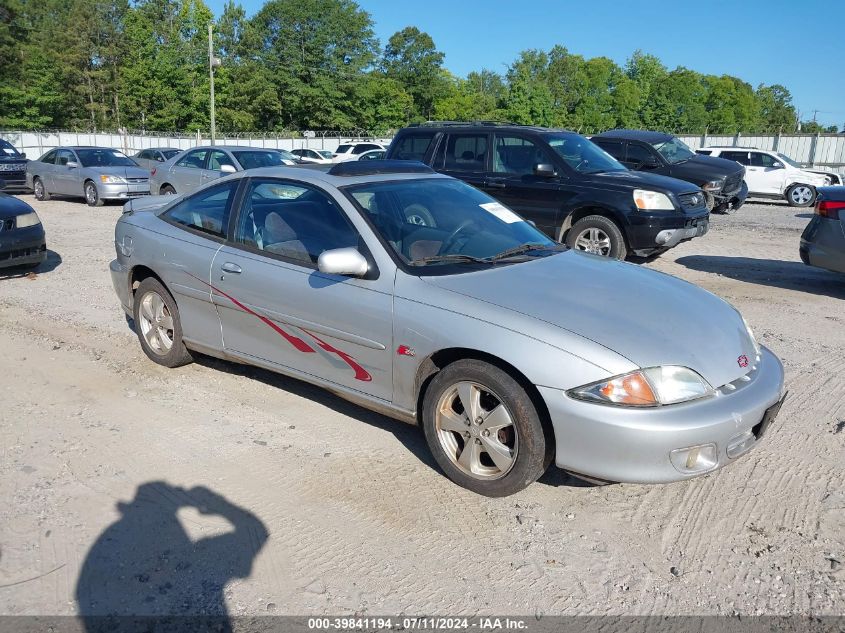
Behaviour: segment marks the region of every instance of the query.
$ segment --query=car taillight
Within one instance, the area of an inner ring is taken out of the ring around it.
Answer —
[[[155,175],[157,170],[155,169],[157,168],[152,168],[150,172],[151,177]]]
[[[816,203],[815,213],[823,217],[824,217],[836,220],[840,219],[840,216],[845,208],[845,201],[836,201],[822,200]]]

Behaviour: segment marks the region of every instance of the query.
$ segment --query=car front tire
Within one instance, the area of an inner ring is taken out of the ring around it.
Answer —
[[[156,278],[148,277],[141,282],[134,295],[133,312],[135,327],[142,349],[151,360],[166,367],[175,368],[192,362],[193,358],[183,341],[181,323],[178,308],[174,299],[164,286]]]
[[[103,205],[103,201],[100,197],[96,186],[93,181],[86,181],[84,185],[84,195],[87,204],[92,207],[98,207]]]
[[[786,199],[789,205],[795,207],[805,207],[810,206],[815,202],[816,196],[816,192],[815,188],[809,185],[801,184],[794,184],[787,189],[786,194]]]
[[[176,194],[176,190],[170,185],[165,185],[161,187],[160,191],[160,195],[174,195]]]
[[[627,255],[627,248],[622,232],[616,223],[607,217],[596,215],[591,215],[578,220],[567,233],[565,241],[570,248],[617,259],[624,260]]]
[[[51,198],[51,196],[47,190],[43,182],[39,177],[35,177],[33,183],[33,192],[36,200],[43,201],[49,201]]]
[[[443,369],[432,380],[423,399],[422,424],[427,443],[436,461],[447,477],[460,486],[484,496],[501,497],[513,494],[527,487],[541,476],[549,464],[551,454],[540,418],[532,400],[521,385],[504,370],[480,360],[467,359],[454,362]]]

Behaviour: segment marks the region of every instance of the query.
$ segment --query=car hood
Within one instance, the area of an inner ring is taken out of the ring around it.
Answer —
[[[4,193],[0,193],[0,220],[3,220],[20,215],[32,212],[33,210],[31,206],[22,200]]]
[[[670,166],[673,176],[693,183],[700,186],[709,181],[725,178],[743,170],[737,162],[721,158],[696,154],[695,156],[686,161],[679,163]]]
[[[86,167],[84,168],[87,172],[95,174],[113,175],[125,178],[149,178],[150,174],[149,170],[140,167],[126,166],[102,166],[98,167]]]
[[[630,189],[643,188],[654,190],[664,193],[670,192],[675,194],[692,193],[696,192],[700,189],[687,182],[676,178],[638,171],[626,170],[610,171],[587,175],[587,179],[598,185],[603,187],[615,185]]]
[[[640,367],[675,365],[688,367],[698,372],[715,388],[734,381],[750,370],[739,366],[745,355],[753,365],[757,350],[738,311],[720,298],[694,285],[671,276],[631,264],[574,251],[525,262],[456,275],[422,277],[428,284],[531,317],[591,340],[623,356]]]

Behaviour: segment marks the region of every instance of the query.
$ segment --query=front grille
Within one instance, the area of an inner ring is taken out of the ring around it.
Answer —
[[[22,249],[16,249],[8,251],[0,251],[0,261],[6,261],[21,258],[33,256],[46,251],[46,245]]]
[[[696,209],[705,206],[705,198],[703,193],[699,192],[680,194],[679,197],[682,208],[687,209]]]
[[[26,168],[25,163],[0,163],[0,172],[24,172]]]
[[[10,219],[0,220],[0,231],[9,231],[15,228],[15,218],[8,218]]]
[[[149,179],[147,178],[127,178],[127,182],[132,184],[147,183]]]
[[[744,175],[744,169],[727,177],[724,185],[722,189],[722,194],[731,194],[740,190]]]

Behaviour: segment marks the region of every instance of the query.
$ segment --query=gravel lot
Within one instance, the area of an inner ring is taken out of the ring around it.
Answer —
[[[785,361],[790,396],[766,443],[729,468],[693,481],[661,486],[586,486],[554,470],[526,491],[507,499],[486,499],[460,489],[437,472],[418,429],[369,412],[305,384],[270,373],[209,359],[177,370],[165,370],[146,359],[117,302],[107,273],[118,206],[93,209],[74,201],[37,202],[24,195],[40,214],[48,233],[49,261],[34,275],[0,274],[0,614],[74,614],[80,599],[94,608],[115,607],[130,613],[155,613],[177,608],[187,613],[296,614],[845,614],[845,277],[803,266],[798,257],[798,238],[810,213],[778,204],[748,204],[734,216],[713,216],[711,232],[645,265],[693,281],[740,307],[761,340]],[[109,577],[109,590],[97,589],[101,577]]]

